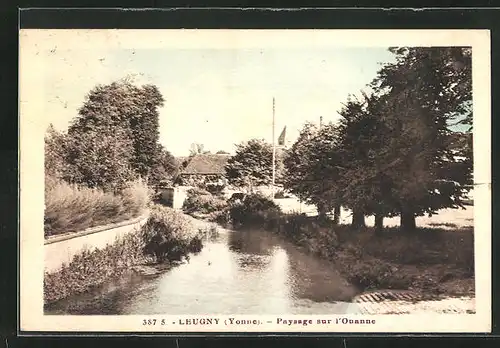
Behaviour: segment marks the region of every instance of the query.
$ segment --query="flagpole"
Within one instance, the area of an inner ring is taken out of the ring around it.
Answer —
[[[273,96],[273,114],[272,133],[273,155],[272,160],[272,188],[271,193],[272,191],[272,199],[274,200],[275,180],[275,164],[276,156],[275,137],[275,98]]]

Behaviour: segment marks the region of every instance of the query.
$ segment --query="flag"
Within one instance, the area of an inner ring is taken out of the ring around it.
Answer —
[[[285,145],[286,128],[286,126],[285,126],[278,139],[278,145],[281,146]]]

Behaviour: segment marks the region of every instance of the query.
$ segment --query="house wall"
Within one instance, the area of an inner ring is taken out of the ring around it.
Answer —
[[[161,193],[162,202],[169,205],[175,209],[182,209],[183,204],[187,197],[187,191],[192,187],[184,186],[175,186],[177,187],[163,189]]]
[[[187,191],[192,187],[181,186],[177,186],[179,187],[175,187],[174,191],[173,206],[174,209],[182,209],[183,204],[187,197]]]

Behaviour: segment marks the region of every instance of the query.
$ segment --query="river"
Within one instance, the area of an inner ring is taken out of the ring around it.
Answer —
[[[132,272],[126,276],[108,283],[93,291],[67,298],[52,305],[45,310],[46,314],[107,314],[112,315],[147,314],[271,314],[334,314],[351,313],[353,304],[349,301],[357,294],[357,290],[344,279],[340,275],[328,261],[322,260],[304,252],[299,248],[270,233],[262,231],[241,231],[221,230],[217,237],[205,241],[203,250],[195,255],[191,255],[189,263],[185,263],[167,270],[156,276],[149,276]]]

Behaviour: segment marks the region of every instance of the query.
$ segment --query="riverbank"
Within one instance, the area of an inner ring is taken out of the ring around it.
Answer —
[[[166,207],[154,206],[151,210],[149,218],[145,225],[140,229],[129,233],[103,248],[87,249],[76,255],[69,264],[65,264],[57,271],[44,274],[44,304],[50,304],[76,294],[84,293],[103,285],[113,279],[117,279],[131,272],[146,274],[160,274],[180,263],[182,258],[189,259],[189,254],[199,252],[203,247],[202,239],[214,233],[213,229],[203,227],[199,221],[181,212]],[[155,243],[154,238],[162,237],[165,242]],[[165,258],[157,259],[160,254]],[[157,253],[157,249],[161,249],[161,253]]]
[[[244,203],[230,207],[230,217],[232,222],[245,228],[254,227],[266,229],[273,232],[309,253],[330,261],[333,267],[361,292],[373,290],[409,290],[425,300],[449,296],[474,296],[474,258],[473,207],[469,206],[463,210],[444,209],[434,216],[416,220],[420,227],[413,231],[408,231],[394,226],[395,219],[385,219],[385,228],[377,234],[373,226],[354,228],[346,224],[336,224],[328,218],[322,219],[304,214],[284,213],[280,205],[262,196],[249,196]],[[342,215],[339,220],[346,223]]]
[[[320,257],[331,261],[346,279],[358,288],[360,292],[372,290],[410,290],[423,298],[433,299],[445,296],[474,296],[474,253],[473,228],[468,226],[449,228],[422,227],[411,233],[395,227],[385,228],[382,234],[375,234],[373,226],[354,230],[349,225],[335,225],[330,221],[320,221],[315,217],[284,215],[275,231],[291,242]]]

